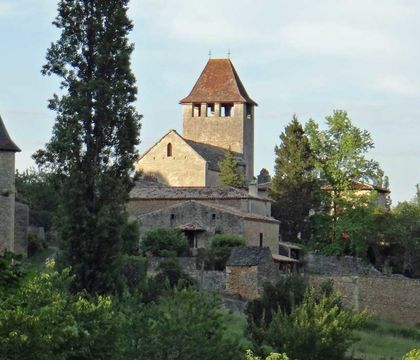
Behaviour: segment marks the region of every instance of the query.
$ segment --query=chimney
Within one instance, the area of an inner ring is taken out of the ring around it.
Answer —
[[[254,178],[249,184],[248,191],[249,195],[257,197],[258,195],[258,185],[256,180]]]

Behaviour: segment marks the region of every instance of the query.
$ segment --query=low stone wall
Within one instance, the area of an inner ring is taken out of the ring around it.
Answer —
[[[348,256],[336,257],[338,256],[327,256],[311,253],[305,254],[304,260],[305,272],[316,274],[348,276],[351,275],[359,275],[380,276],[383,274],[366,261],[360,258]]]
[[[318,285],[325,280],[332,280],[335,288],[342,295],[344,304],[348,305],[356,310],[365,310],[379,318],[405,324],[420,324],[420,281],[397,276],[340,276],[310,275],[309,277],[311,284]]]
[[[224,293],[226,288],[226,273],[223,271],[205,271],[197,269],[196,262],[197,259],[193,257],[178,257],[177,259],[182,267],[183,271],[196,280],[202,290],[203,289],[212,292]],[[148,258],[148,266],[147,266],[149,274],[156,274],[158,265],[169,258],[156,257]]]

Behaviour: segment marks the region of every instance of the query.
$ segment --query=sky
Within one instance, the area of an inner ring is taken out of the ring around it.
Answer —
[[[390,179],[393,203],[411,199],[415,192],[415,184],[420,182],[420,40],[420,2],[416,0],[228,0],[131,0],[129,14],[135,26],[129,38],[136,45],[132,57],[132,68],[138,81],[139,97],[135,107],[143,116],[139,150],[141,154],[170,129],[182,130],[182,112],[178,101],[189,93],[207,61],[210,49],[213,58],[225,58],[230,48],[230,57],[249,94],[259,105],[255,114],[255,169],[268,168],[272,173],[274,161],[274,146],[279,143],[279,135],[295,113],[303,124],[311,118],[320,123],[336,109],[346,110],[355,125],[370,132],[376,147],[368,155],[378,161]],[[20,171],[35,165],[30,156],[50,139],[55,114],[46,109],[48,100],[59,89],[59,79],[41,76],[40,70],[45,61],[46,49],[60,35],[51,23],[56,15],[56,0],[0,0],[0,113],[13,139],[23,151],[17,154],[16,165]]]

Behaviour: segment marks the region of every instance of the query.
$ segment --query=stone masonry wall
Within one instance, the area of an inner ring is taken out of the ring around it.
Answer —
[[[316,285],[326,280],[333,280],[335,288],[341,293],[345,304],[357,310],[366,310],[370,313],[379,318],[405,324],[420,324],[420,281],[406,278],[393,276],[389,277],[384,276],[380,277],[376,276],[339,276],[311,275],[310,278],[311,283]]]
[[[12,152],[0,152],[0,253],[6,249],[13,251],[14,235],[15,196],[14,178],[15,166],[15,154]]]
[[[154,176],[162,182],[170,186],[206,186],[206,161],[199,156],[176,132],[171,132],[148,151],[136,164],[136,170],[142,171],[146,174]],[[167,156],[167,147],[168,143],[172,143],[172,156]]]
[[[260,293],[258,285],[258,271],[257,266],[234,266],[230,267],[227,267],[226,272],[227,273],[226,290],[227,294],[232,295],[239,296],[243,298],[250,299],[254,299],[258,297]]]

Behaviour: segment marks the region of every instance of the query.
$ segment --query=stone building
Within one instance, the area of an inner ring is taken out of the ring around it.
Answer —
[[[278,268],[274,263],[272,259],[272,254],[269,247],[242,246],[234,248],[227,263],[226,270],[226,292],[231,295],[238,296],[247,299],[253,299],[261,295],[263,289],[263,285],[267,282],[274,282],[278,280],[279,274]]]
[[[183,108],[183,135],[178,134],[175,130],[171,130],[165,135],[142,156],[136,165],[136,169],[147,175],[154,176],[161,182],[171,186],[219,186],[219,168],[218,163],[222,160],[229,149],[236,155],[240,167],[249,183],[254,178],[254,107],[258,105],[248,95],[233,65],[229,59],[210,59],[189,95],[180,101]]]
[[[136,169],[143,173],[143,180],[139,181],[131,192],[128,211],[131,216],[139,220],[141,233],[161,227],[177,228],[182,230],[189,240],[192,254],[196,248],[207,247],[209,238],[219,233],[228,233],[244,236],[248,245],[270,248],[272,253],[278,254],[279,222],[271,217],[271,201],[257,196],[257,188],[254,182],[254,108],[257,104],[248,95],[230,59],[210,59],[189,95],[180,101],[183,108],[183,135],[172,129],[144,153],[136,164]],[[219,176],[220,172],[219,165],[229,150],[237,157],[239,170],[245,175],[250,187],[250,192],[229,187],[220,186]]]
[[[17,145],[13,142],[8,133],[0,116],[0,253],[6,250],[22,253],[26,253],[28,219],[29,219],[28,207],[24,204],[16,203],[15,198],[15,153],[21,151]]]

